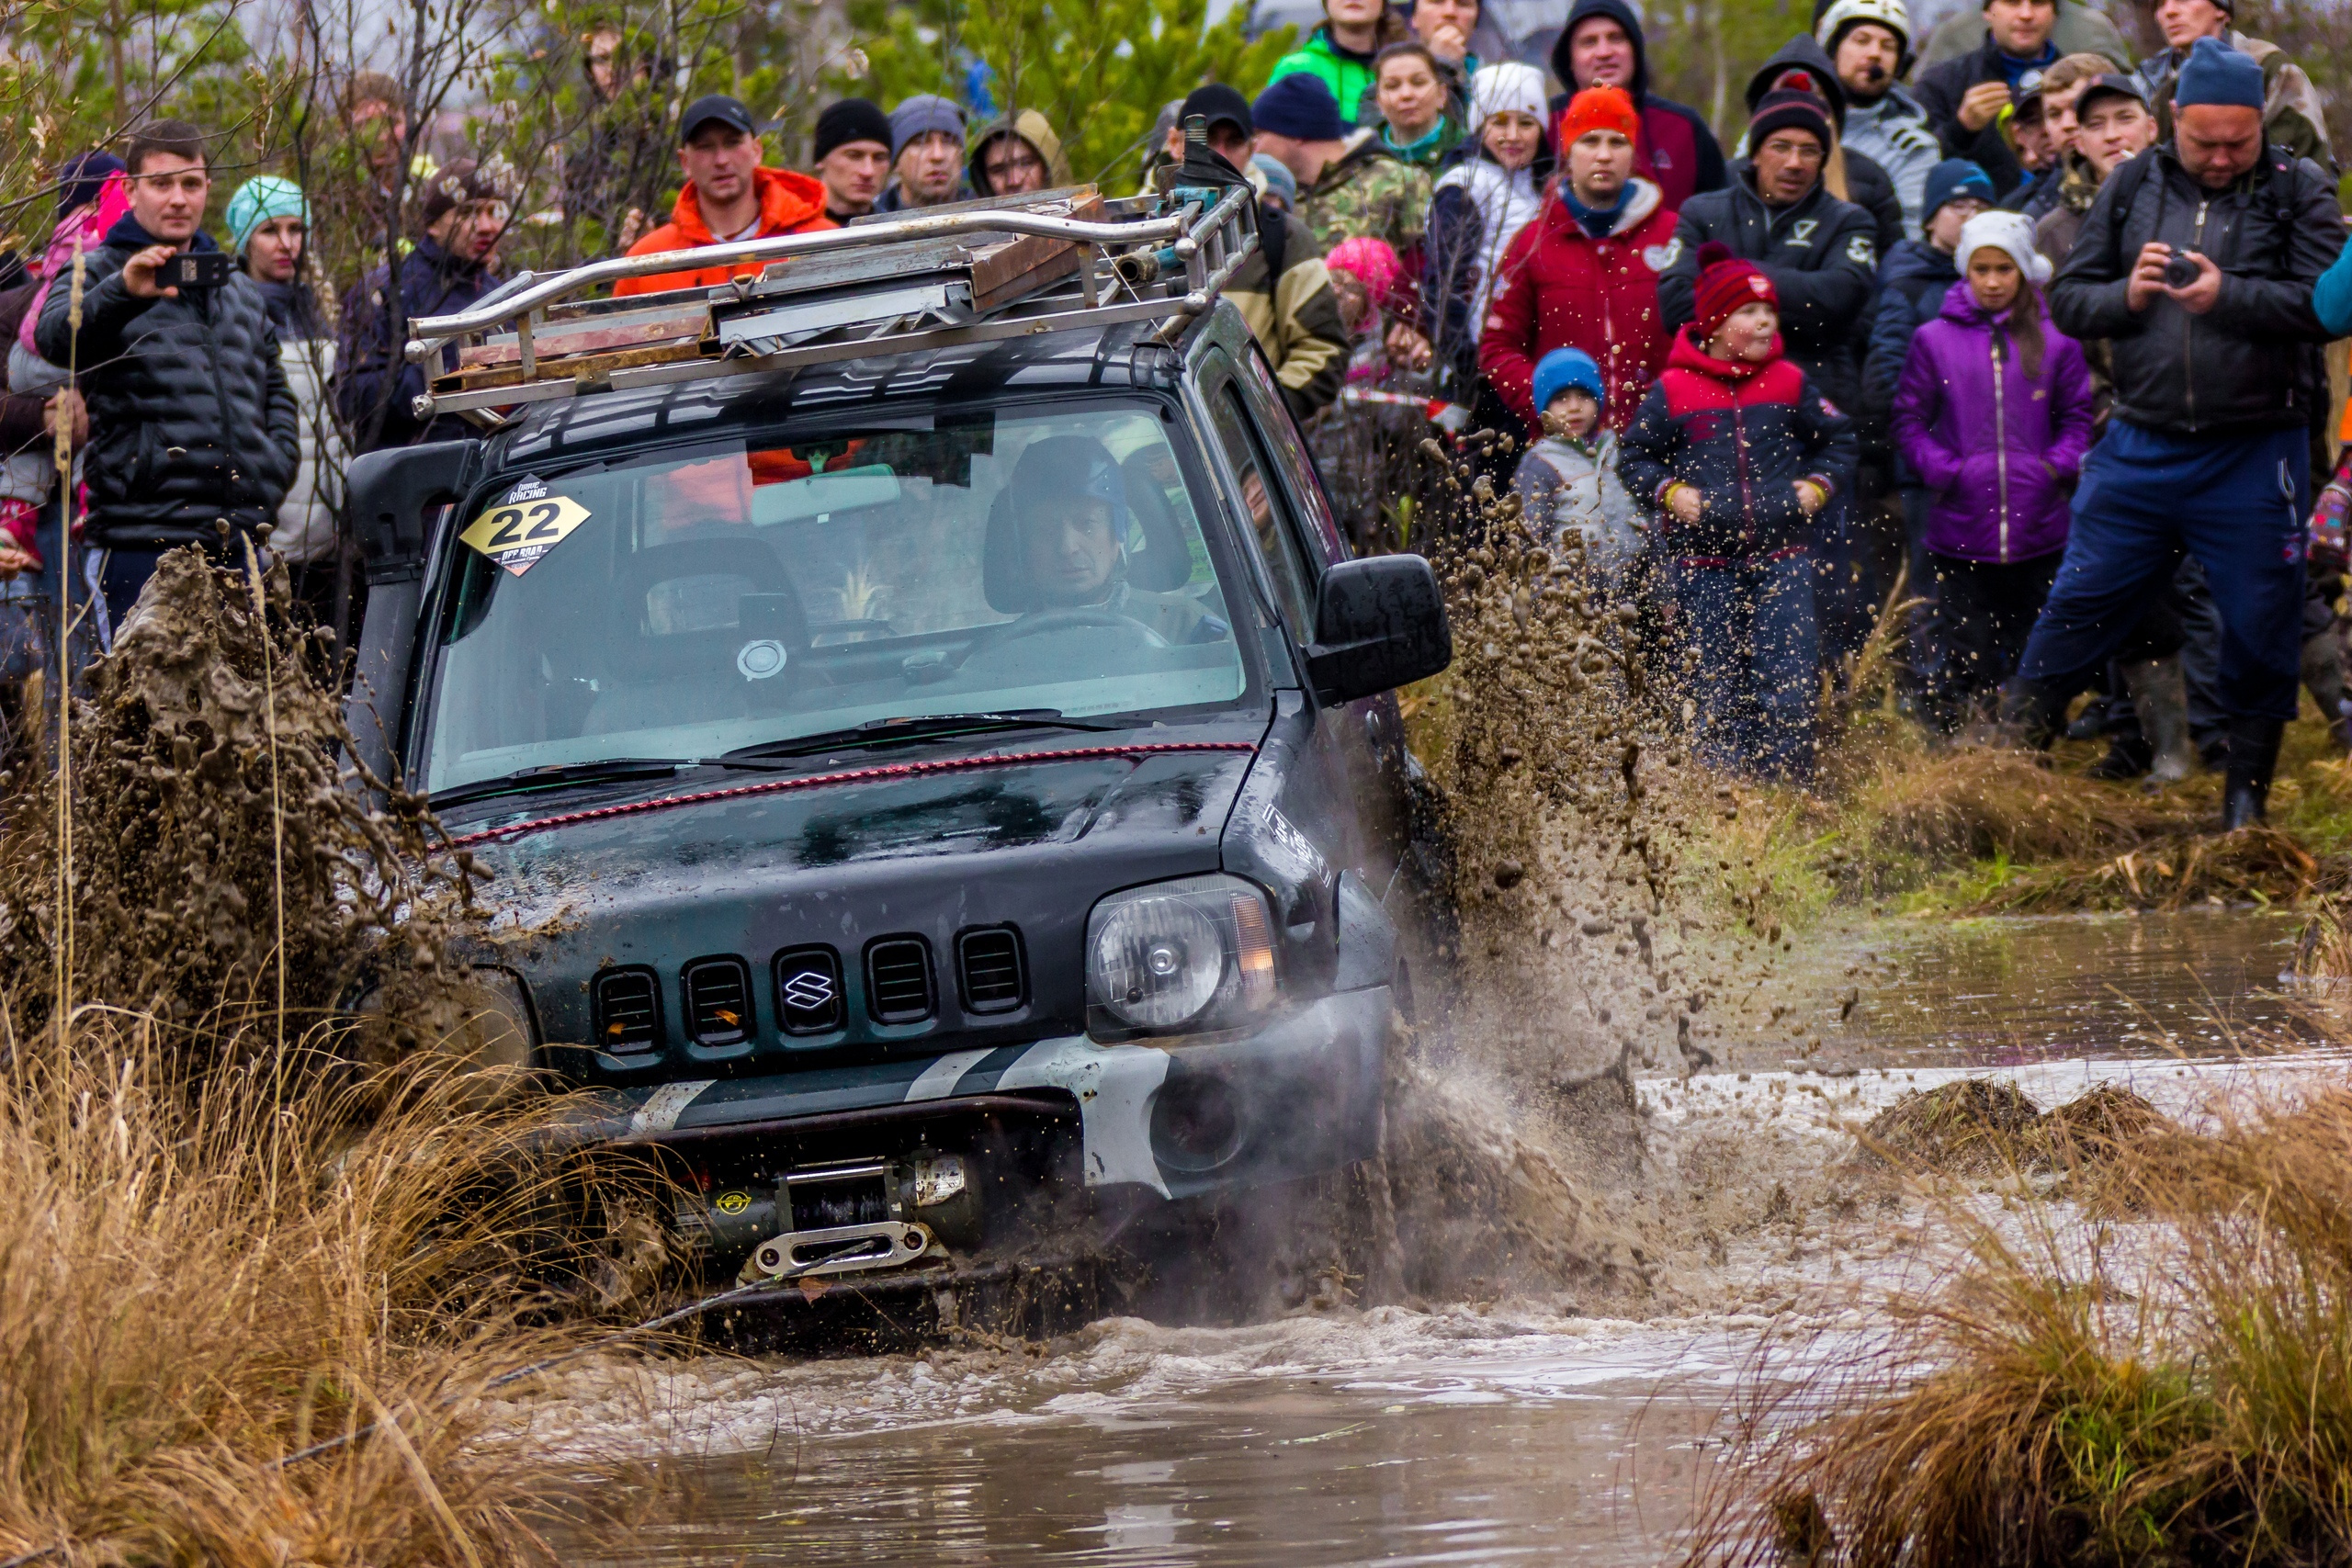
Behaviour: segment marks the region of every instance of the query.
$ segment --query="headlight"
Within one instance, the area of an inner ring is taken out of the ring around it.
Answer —
[[[1263,893],[1247,881],[1225,875],[1205,875],[1159,884],[1106,897],[1091,912],[1088,935],[1089,1028],[1098,1036],[1219,1027],[1267,1007],[1274,994],[1275,971],[1270,916]]]

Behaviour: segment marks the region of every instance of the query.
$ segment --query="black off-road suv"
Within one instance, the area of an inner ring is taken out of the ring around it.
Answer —
[[[1294,422],[1240,315],[1217,292],[1255,243],[1249,196],[1205,167],[1201,186],[1120,204],[1081,189],[514,282],[467,316],[415,322],[411,355],[442,367],[421,412],[471,411],[483,436],[363,457],[351,479],[371,584],[351,720],[369,762],[420,792],[541,937],[481,972],[493,1049],[605,1092],[610,1138],[673,1149],[700,1192],[678,1218],[719,1267],[752,1279],[952,1270],[1141,1209],[1335,1171],[1374,1154],[1385,1057],[1409,990],[1424,895],[1407,845],[1413,770],[1391,689],[1444,668],[1452,652],[1437,583],[1418,556],[1351,560]],[[724,264],[742,269],[735,284],[616,300],[577,298],[615,276]]]

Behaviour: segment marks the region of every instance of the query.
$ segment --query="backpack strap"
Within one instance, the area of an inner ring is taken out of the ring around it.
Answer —
[[[1288,228],[1286,215],[1272,203],[1261,198],[1258,215],[1258,228],[1260,246],[1268,268],[1268,285],[1270,297],[1278,287],[1287,258]]]

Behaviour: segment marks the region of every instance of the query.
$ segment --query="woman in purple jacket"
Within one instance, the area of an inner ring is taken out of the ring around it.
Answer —
[[[2092,440],[2092,387],[2082,347],[2051,324],[2040,290],[2052,268],[2034,247],[2032,223],[2018,213],[1987,210],[1964,224],[1957,251],[1963,276],[1948,290],[1939,315],[1915,334],[1893,408],[1894,438],[1931,499],[1923,543],[1932,567],[1934,611],[1919,650],[1937,718],[1950,728],[1965,705],[1987,706],[2012,671],[2053,580],[2067,539],[2070,497]]]

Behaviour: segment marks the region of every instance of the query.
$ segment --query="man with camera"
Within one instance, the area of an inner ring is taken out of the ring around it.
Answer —
[[[2109,427],[2081,471],[2064,561],[2024,653],[2008,710],[2029,739],[2046,744],[2071,697],[2124,640],[2186,554],[2201,563],[2222,623],[2218,694],[2228,732],[2223,827],[2260,822],[2284,725],[2295,715],[2300,670],[2312,409],[2328,396],[2317,347],[2328,337],[2312,307],[2313,287],[2346,243],[2335,192],[2314,166],[2265,140],[2262,67],[2215,39],[2196,42],[2177,79],[2175,137],[2120,165],[2106,180],[2050,290],[2052,317],[2074,339],[2110,341],[2115,398]]]
[[[127,615],[164,551],[187,543],[232,553],[239,536],[266,538],[300,461],[298,418],[264,294],[200,227],[210,186],[202,134],[183,122],[163,120],[133,133],[125,155],[130,208],[86,258],[76,332],[72,276],[61,276],[45,299],[33,339],[40,355],[73,371],[89,411],[90,438],[84,471],[89,497],[85,536],[96,551],[107,638]]]

